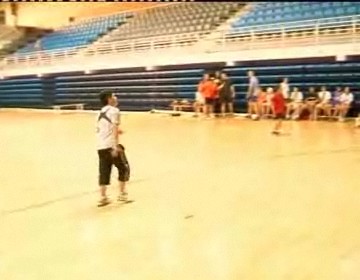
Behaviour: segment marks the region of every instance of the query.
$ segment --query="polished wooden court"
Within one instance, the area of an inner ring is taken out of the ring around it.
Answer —
[[[0,112],[0,280],[91,280],[96,279],[119,280],[300,280],[360,280],[360,188],[359,175],[360,153],[360,132],[348,123],[306,122],[285,122],[290,134],[278,137],[270,135],[272,121],[251,121],[238,118],[223,120],[200,120],[185,116],[173,117],[145,113],[122,115],[124,133],[122,140],[126,147],[132,170],[132,178],[129,188],[130,197],[135,202],[125,205],[114,204],[102,209],[97,209],[97,155],[95,151],[95,114],[61,114],[29,112]],[[111,189],[112,198],[117,196],[115,185]]]

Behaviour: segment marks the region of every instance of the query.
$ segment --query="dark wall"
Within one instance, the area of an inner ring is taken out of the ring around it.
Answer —
[[[254,70],[259,78],[261,87],[276,86],[283,77],[288,77],[291,85],[299,87],[304,92],[311,86],[319,87],[325,84],[331,91],[337,86],[350,86],[358,101],[360,90],[360,62],[355,56],[351,61],[343,62],[336,62],[334,57],[319,58],[241,62],[235,63],[235,66],[226,67],[224,63],[218,63],[166,66],[148,72],[143,68],[121,69],[97,71],[86,75],[82,72],[72,73],[61,73],[54,75],[46,75],[40,78],[36,77],[20,77],[12,79],[0,80],[0,107],[31,107],[44,108],[55,104],[78,103],[85,103],[87,109],[99,109],[99,103],[97,97],[99,92],[103,89],[112,89],[117,94],[123,110],[137,110],[164,109],[168,108],[171,101],[175,99],[193,99],[200,79],[204,71],[211,72],[222,69],[228,73],[234,83],[237,94],[235,106],[238,112],[245,111],[245,97],[248,80],[246,74],[248,70]]]

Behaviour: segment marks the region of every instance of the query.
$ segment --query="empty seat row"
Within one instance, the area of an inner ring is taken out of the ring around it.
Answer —
[[[307,1],[301,2],[297,2],[293,1],[295,2],[269,2],[257,3],[256,6],[257,10],[262,10],[272,8],[281,8],[297,6],[302,5],[304,6],[309,5],[321,5],[321,7],[325,8],[332,7],[336,7],[347,6],[352,5],[353,2],[347,1],[336,1],[330,2],[332,1],[322,2],[311,2]]]
[[[126,13],[127,16],[121,15],[112,15],[108,17],[102,17],[94,20],[90,20],[72,24],[54,32],[42,38],[40,42],[40,49],[44,51],[55,50],[67,48],[71,48],[85,46],[93,42],[106,33],[124,23],[128,19],[130,14]],[[31,43],[25,47],[19,50],[18,50],[16,54],[25,54],[29,52],[39,51],[37,44]]]
[[[234,33],[234,31],[245,28],[258,26],[260,30],[270,25],[285,24],[285,26],[291,26],[291,23],[298,22],[295,25],[303,26],[305,24],[314,24],[317,22],[323,22],[335,24],[346,21],[351,25],[352,17],[354,20],[356,16],[360,14],[360,2],[281,2],[274,2],[268,3],[253,4],[251,10],[246,14],[238,17],[233,23],[229,33]],[[279,25],[278,28],[283,27]],[[350,18],[344,18],[348,16]]]
[[[240,3],[223,2],[223,3],[210,2],[208,3],[184,3],[174,4],[164,7],[157,8],[146,11],[142,14],[134,18],[130,21],[111,32],[105,41],[111,42],[123,40],[128,40],[146,37],[158,36],[192,32],[197,31],[209,31],[218,25],[240,7],[244,5]]]

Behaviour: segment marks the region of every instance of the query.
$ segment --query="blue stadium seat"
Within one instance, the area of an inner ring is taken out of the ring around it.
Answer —
[[[60,74],[49,80],[45,78],[21,78],[0,80],[0,107],[45,107],[53,104],[47,102],[46,94],[54,95],[49,97],[56,104],[85,102],[88,109],[99,109],[98,94],[101,89],[112,89],[117,93],[121,107],[131,110],[148,110],[154,108],[164,109],[168,107],[170,102],[175,99],[193,99],[197,85],[203,73],[203,69],[177,69],[174,65],[172,70],[154,71],[121,72],[117,69],[112,70],[105,73],[64,75]],[[349,86],[355,95],[357,100],[360,100],[360,74],[358,70],[360,66],[360,62],[352,62],[309,64],[287,64],[283,62],[279,65],[273,61],[273,66],[263,65],[253,66],[250,61],[248,65],[229,67],[225,69],[235,84],[237,95],[236,101],[237,111],[245,111],[245,97],[248,80],[245,71],[254,70],[259,78],[262,87],[276,86],[281,78],[285,76],[289,78],[291,86],[297,86],[304,92],[311,86],[319,87],[325,84],[331,90],[337,86]],[[50,83],[55,92],[50,93],[43,91],[44,85]]]
[[[70,48],[84,46],[96,40],[101,36],[106,33],[111,29],[126,22],[126,17],[120,15],[117,17],[112,16],[104,17],[99,19],[95,19],[89,20],[85,22],[81,22],[77,24],[70,25],[62,29],[56,31],[46,36],[41,39],[41,46],[43,50],[48,51],[66,48]],[[33,43],[23,48],[18,50],[15,54],[25,54],[29,52],[35,52],[35,47]],[[133,14],[128,14],[128,16]]]
[[[248,26],[273,24],[276,23],[285,23],[287,27],[292,21],[315,20],[320,20],[324,18],[331,18],[349,16],[357,16],[360,12],[360,2],[351,2],[346,2],[271,2],[258,4],[254,4],[252,9],[247,14],[236,19],[232,25],[234,30]],[[337,19],[332,22],[336,23]],[[233,29],[228,32],[232,33]]]

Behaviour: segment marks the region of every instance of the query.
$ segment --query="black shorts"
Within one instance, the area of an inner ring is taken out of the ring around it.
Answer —
[[[125,149],[120,143],[119,146],[120,151],[118,157],[113,157],[111,154],[112,149],[110,148],[108,149],[98,150],[99,162],[99,185],[103,186],[110,184],[110,179],[112,167],[114,164],[118,170],[118,180],[124,182],[129,181],[130,175],[130,168],[125,153]]]
[[[285,114],[283,113],[276,113],[275,116],[274,120],[275,119],[276,120],[280,120],[285,119]]]
[[[228,103],[233,103],[233,97],[230,95],[223,95],[222,97],[221,95],[219,100],[221,104]]]
[[[208,105],[214,105],[215,103],[215,99],[213,98],[205,98],[205,104]]]

